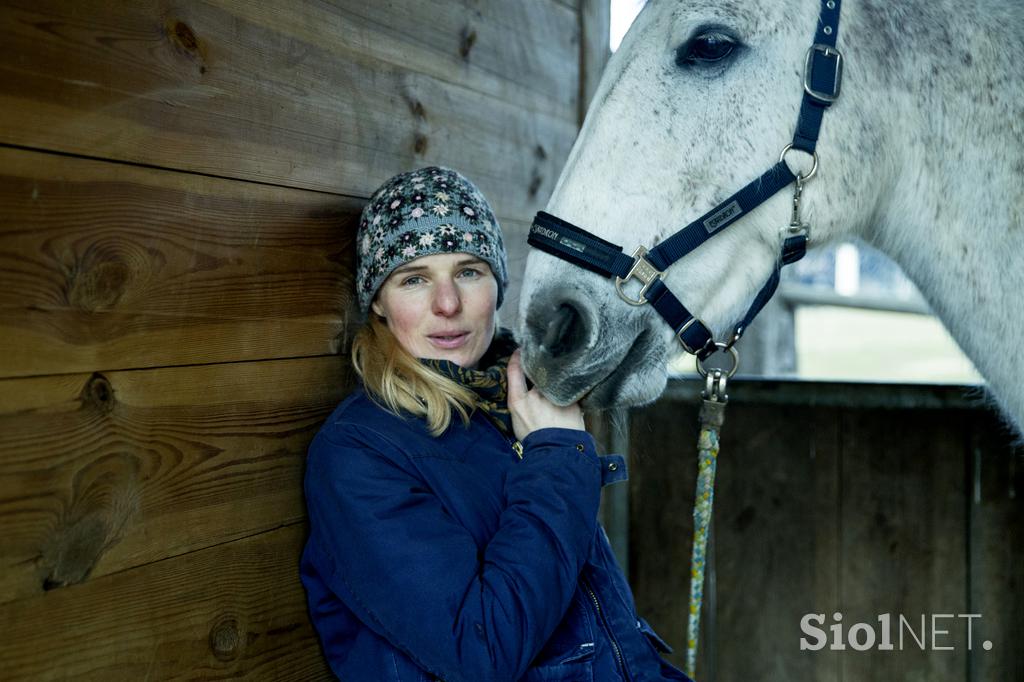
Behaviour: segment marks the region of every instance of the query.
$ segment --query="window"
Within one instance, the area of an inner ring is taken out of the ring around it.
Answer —
[[[844,243],[833,247],[811,250],[804,260],[786,268],[779,294],[795,317],[796,374],[800,377],[820,379],[851,379],[953,383],[981,383],[981,377],[931,310],[915,286],[887,256],[863,243]]]
[[[645,4],[647,0],[611,0],[610,7],[610,28],[609,45],[612,53],[618,48],[622,39],[636,17]]]

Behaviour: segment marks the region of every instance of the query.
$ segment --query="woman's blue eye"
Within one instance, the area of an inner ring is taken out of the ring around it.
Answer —
[[[422,278],[418,276],[412,276],[402,281],[402,286],[410,285],[419,282],[414,282],[414,280],[421,280]]]
[[[462,271],[462,274],[470,273],[470,275],[475,276],[481,275],[479,274],[481,273],[477,270],[472,268],[467,268]]]

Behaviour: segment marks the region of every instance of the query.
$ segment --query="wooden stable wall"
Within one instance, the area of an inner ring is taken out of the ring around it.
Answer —
[[[718,608],[706,609],[702,653],[697,669],[699,682],[770,680],[829,682],[919,681],[924,682],[1023,682],[1024,674],[1024,453],[990,411],[963,397],[963,388],[755,381],[732,382],[718,461],[714,519],[716,579],[710,587]],[[631,422],[631,577],[639,609],[676,649],[673,658],[681,664],[685,647],[698,405],[696,382],[677,382],[654,406],[633,411]],[[801,617],[809,613],[825,614],[827,632],[839,611],[845,632],[856,623],[872,624],[880,637],[879,614],[894,614],[893,651],[800,651]],[[921,651],[907,632],[900,652],[897,626],[902,613],[921,635],[920,615],[928,617],[927,651]],[[945,614],[981,614],[972,621],[973,640],[969,651],[965,618],[938,618],[936,644],[953,650],[932,649],[931,616]]]
[[[3,0],[0,4],[0,339],[0,651],[4,679],[142,679],[230,677],[307,680],[328,677],[306,615],[296,566],[305,531],[301,483],[305,447],[324,417],[353,384],[343,353],[358,318],[351,295],[355,226],[363,202],[376,185],[394,173],[434,162],[459,169],[480,184],[506,230],[514,272],[522,263],[527,222],[546,200],[575,136],[583,104],[606,53],[607,5],[589,0],[337,0],[326,2]]]

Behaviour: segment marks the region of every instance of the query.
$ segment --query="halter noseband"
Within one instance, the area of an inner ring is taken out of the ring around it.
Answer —
[[[809,227],[799,219],[800,199],[804,184],[817,172],[818,159],[815,149],[824,112],[839,97],[844,59],[836,47],[841,0],[821,0],[821,9],[814,42],[806,53],[803,81],[804,92],[793,141],[784,148],[778,162],[757,178],[709,211],[650,250],[639,245],[630,257],[623,249],[557,217],[542,211],[536,214],[528,238],[530,245],[605,277],[614,277],[617,294],[627,303],[639,307],[649,302],[672,328],[685,351],[703,360],[719,349],[731,349],[777,289],[782,266],[798,261],[806,254]],[[689,312],[663,282],[668,267],[747,214],[778,192],[796,182],[791,223],[785,228],[781,255],[771,275],[726,343],[717,343],[704,323]],[[794,174],[784,160],[791,148],[813,155],[813,167],[806,175]],[[642,284],[641,291],[636,299],[629,298],[621,286],[634,277]]]

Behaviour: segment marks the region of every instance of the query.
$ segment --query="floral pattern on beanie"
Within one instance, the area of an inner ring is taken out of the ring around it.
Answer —
[[[507,283],[507,258],[499,225],[488,202],[476,186],[456,171],[440,167],[428,167],[392,177],[374,192],[362,213],[357,236],[357,291],[361,309],[366,312],[379,287],[394,269],[415,258],[440,253],[464,252],[476,255],[488,262],[498,283],[498,307],[502,301],[504,288]]]

